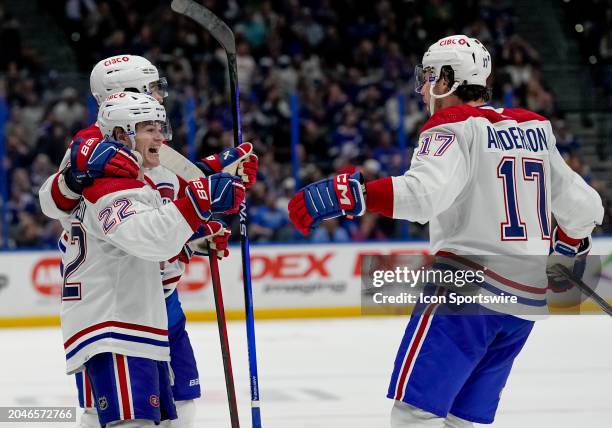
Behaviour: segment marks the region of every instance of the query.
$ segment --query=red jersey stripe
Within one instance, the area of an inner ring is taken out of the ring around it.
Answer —
[[[108,327],[115,327],[128,329],[146,332],[166,336],[168,336],[168,331],[164,329],[153,328],[153,327],[136,324],[117,321],[107,321],[92,325],[78,332],[68,339],[64,344],[65,349],[75,342],[81,337],[85,335],[94,331]]]

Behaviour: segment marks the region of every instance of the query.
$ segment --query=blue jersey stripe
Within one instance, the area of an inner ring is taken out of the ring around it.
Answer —
[[[539,307],[543,307],[548,305],[545,299],[531,299],[519,296],[508,291],[505,291],[500,289],[485,281],[479,285],[483,288],[492,293],[498,295],[503,295],[501,294],[515,296],[517,299],[517,303],[530,306]]]
[[[546,298],[538,299],[533,299],[527,298],[517,295],[510,291],[503,290],[497,287],[486,281],[481,283],[477,283],[479,287],[481,287],[490,292],[497,295],[506,295],[515,296],[517,299],[517,303],[530,306],[539,307],[547,306]],[[435,268],[440,268],[446,270],[456,271],[459,269],[456,267],[448,264],[437,262],[432,266]],[[457,293],[461,293],[457,291]]]
[[[135,342],[148,344],[163,347],[169,347],[169,341],[162,341],[153,339],[130,335],[114,332],[106,332],[101,334],[94,336],[84,341],[77,346],[71,351],[66,354],[66,360],[69,360],[71,358],[84,347],[92,343],[106,338],[110,338],[132,342]]]

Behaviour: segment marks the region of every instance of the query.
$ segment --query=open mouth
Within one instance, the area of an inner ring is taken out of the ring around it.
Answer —
[[[154,154],[158,154],[159,152],[159,147],[152,147],[148,149],[148,152]]]

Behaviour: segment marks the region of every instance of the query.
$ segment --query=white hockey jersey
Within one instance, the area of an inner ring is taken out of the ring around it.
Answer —
[[[61,179],[62,174],[58,173],[48,178],[48,186],[43,186],[39,193],[40,203],[44,214],[53,219],[61,220],[69,217],[73,207],[80,199],[81,195],[74,193],[64,185],[62,192],[57,189],[53,192],[53,180]],[[178,177],[168,169],[160,165],[154,168],[144,168],[144,179],[148,184],[159,192],[164,204],[168,203],[184,195]],[[174,291],[185,269],[184,264],[178,260],[171,262],[161,262],[160,266],[164,291],[166,298]],[[62,254],[62,264],[66,264],[65,253],[67,235],[63,234],[60,238],[60,247]],[[60,165],[61,172],[70,161],[70,149],[68,149]],[[101,134],[98,128],[93,125],[85,130],[91,135]],[[65,193],[69,194],[71,199],[67,198]],[[95,136],[91,138],[99,138]]]
[[[41,189],[41,206],[44,212],[59,218],[68,234],[63,272],[64,280],[61,317],[68,374],[78,372],[89,357],[102,352],[112,352],[164,361],[169,360],[166,310],[160,272],[160,263],[176,255],[197,226],[195,218],[189,215],[185,218],[185,207],[179,209],[175,203],[164,204],[160,193],[141,181],[129,179],[99,179],[85,191],[80,205],[66,218],[53,202],[51,195],[52,175]]]
[[[443,109],[433,115],[422,129],[410,168],[403,176],[392,177],[393,198],[392,217],[430,224],[430,246],[433,253],[452,255],[503,255],[507,257],[481,257],[481,264],[501,275],[486,278],[496,291],[519,296],[526,312],[535,312],[545,298],[546,283],[544,256],[550,252],[551,212],[562,229],[571,237],[582,238],[590,235],[595,225],[602,222],[603,209],[600,197],[581,177],[569,168],[558,152],[550,122],[541,116],[523,109],[495,109],[489,106],[476,107],[461,105]],[[532,255],[540,255],[518,275],[513,264],[508,262],[514,255],[521,265]],[[513,278],[504,277],[504,272]]]

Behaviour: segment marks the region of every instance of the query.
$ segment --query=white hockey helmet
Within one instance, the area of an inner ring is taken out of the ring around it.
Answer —
[[[156,92],[163,98],[167,96],[167,82],[165,78],[160,78],[158,70],[150,61],[143,57],[134,55],[120,55],[107,58],[97,63],[92,70],[90,77],[90,85],[91,93],[95,98],[99,105],[111,94],[132,89],[138,92],[150,95]]]
[[[417,65],[415,69],[415,89],[419,94],[427,80],[431,82],[430,93],[432,99],[445,97],[451,94],[461,85],[476,85],[486,87],[486,81],[491,72],[491,57],[488,51],[482,43],[476,39],[461,35],[453,35],[442,39],[431,45],[423,57],[422,64]],[[439,95],[433,94],[433,83],[440,78],[441,70],[444,65],[452,68],[454,75],[454,81],[451,88],[447,93]]]
[[[101,105],[98,112],[97,123],[105,139],[113,139],[113,130],[117,127],[122,128],[127,134],[132,144],[132,149],[136,148],[135,147],[136,124],[151,121],[159,123],[161,127],[161,133],[166,141],[171,140],[172,136],[171,128],[166,116],[166,112],[163,106],[154,98],[148,95],[131,92],[117,92],[107,97]]]

